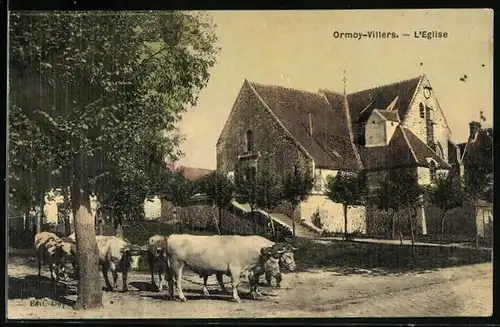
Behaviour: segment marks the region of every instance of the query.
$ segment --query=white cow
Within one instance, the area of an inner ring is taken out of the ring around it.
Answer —
[[[203,276],[207,276],[216,273],[220,277],[225,274],[231,277],[233,299],[237,302],[241,302],[237,289],[241,275],[248,273],[252,298],[256,298],[258,294],[256,280],[264,272],[266,262],[275,272],[277,266],[279,274],[279,259],[286,252],[293,252],[295,248],[279,245],[261,236],[248,236],[226,235],[203,236],[183,234],[173,234],[167,238],[167,260],[169,268],[169,291],[171,298],[174,298],[173,284],[175,280],[178,297],[182,302],[187,300],[182,290],[181,283],[183,269],[186,264],[193,270]],[[290,270],[296,269],[294,261],[290,266]]]
[[[118,271],[122,272],[123,290],[124,292],[128,291],[127,282],[128,269],[137,269],[140,256],[145,249],[131,243],[127,240],[116,236],[107,236],[97,235],[96,239],[99,251],[99,264],[101,264],[103,276],[105,280],[106,286],[109,290],[116,291],[118,275]],[[108,270],[111,270],[113,277],[113,285],[110,284],[108,277]]]

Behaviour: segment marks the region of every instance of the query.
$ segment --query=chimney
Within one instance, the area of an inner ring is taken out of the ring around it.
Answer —
[[[312,114],[313,113],[309,112],[309,130],[311,137],[313,134],[313,129],[312,118]]]
[[[476,135],[476,133],[480,131],[481,129],[481,125],[479,122],[473,121],[469,123],[470,129],[469,139],[474,139]]]

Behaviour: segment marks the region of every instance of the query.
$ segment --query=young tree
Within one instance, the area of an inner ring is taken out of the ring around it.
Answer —
[[[250,207],[250,214],[252,217],[254,233],[257,233],[257,224],[255,215],[254,211],[257,206],[257,185],[258,181],[255,168],[251,167],[238,167],[235,176],[235,193],[237,201],[241,203],[247,203]]]
[[[380,184],[370,196],[370,202],[382,210],[388,209],[392,209],[399,222],[399,215],[406,211],[408,215],[408,220],[410,225],[411,237],[413,254],[415,258],[415,223],[414,218],[417,207],[420,204],[424,189],[418,183],[417,175],[415,170],[405,169],[389,170],[385,180],[380,182]],[[403,244],[400,224],[398,223],[401,244]]]
[[[235,190],[235,187],[232,181],[223,173],[215,171],[210,174],[204,177],[200,181],[200,190],[207,195],[210,201],[213,206],[217,206],[218,210],[218,218],[216,224],[218,231],[219,235],[221,234],[222,218],[222,209],[228,208],[233,198],[233,194]]]
[[[445,215],[450,210],[460,206],[464,200],[464,191],[459,178],[449,174],[448,175],[438,174],[438,175],[431,185],[427,189],[428,198],[430,202],[440,208],[442,212],[440,218],[441,228],[440,232],[441,240],[443,240],[444,236]]]
[[[256,187],[257,190],[256,195],[256,204],[258,207],[267,211],[276,207],[279,203],[282,198],[282,190],[277,181],[271,173],[267,170],[263,170],[258,176],[258,181]],[[276,231],[274,227],[274,223],[272,219],[268,216],[270,225],[271,225],[273,235],[276,236]]]
[[[313,178],[309,168],[304,171],[294,168],[294,172],[286,174],[284,181],[283,190],[282,195],[284,200],[290,204],[292,212],[292,226],[293,232],[294,238],[296,234],[295,227],[295,219],[293,218],[293,214],[298,205],[307,198],[313,186]]]
[[[330,176],[327,183],[327,195],[330,200],[336,203],[340,203],[343,205],[344,219],[344,239],[348,240],[348,231],[347,227],[348,219],[347,214],[348,206],[359,205],[364,204],[365,192],[365,178],[363,172],[356,172],[352,173],[348,172],[340,172],[334,177]]]
[[[183,171],[175,171],[177,172],[171,173],[167,183],[164,187],[163,198],[173,203],[172,204],[176,207],[181,209],[178,214],[179,224],[179,232],[183,233],[184,225],[184,220],[182,216],[182,209],[186,207],[189,203],[191,197],[197,193],[198,189],[198,185],[194,182],[185,178]]]
[[[52,13],[28,14],[12,13],[9,26],[10,40],[9,111],[36,126],[40,132],[37,138],[43,150],[37,160],[50,172],[55,170],[70,176],[70,192],[78,251],[79,277],[78,298],[74,308],[88,309],[102,306],[102,293],[99,283],[97,245],[95,239],[94,221],[90,210],[90,194],[110,191],[99,189],[100,181],[112,175],[123,181],[147,180],[150,157],[144,155],[144,149],[155,143],[169,144],[169,154],[173,155],[180,139],[174,136],[175,126],[189,105],[195,105],[199,91],[206,86],[209,78],[209,69],[215,62],[215,37],[212,24],[203,14],[179,12],[146,15],[142,14],[85,12],[65,13]]]

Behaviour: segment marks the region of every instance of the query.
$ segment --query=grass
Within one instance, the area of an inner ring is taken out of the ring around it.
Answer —
[[[440,235],[415,235],[415,242],[420,242],[440,244],[447,244],[458,243],[469,244],[473,245],[477,242],[473,236],[459,235],[445,235],[442,240]],[[376,235],[371,235],[359,233],[349,233],[347,237],[353,238],[357,238],[364,239],[368,238],[375,239],[386,239],[388,238]],[[479,238],[478,242],[479,246],[486,247],[492,247],[492,237],[488,238]],[[345,233],[339,232],[333,232],[323,231],[320,237],[343,237]],[[402,238],[405,240],[411,240],[411,237],[405,236]]]
[[[317,242],[303,239],[297,241],[298,251],[294,254],[298,271],[306,271],[312,268],[352,268],[371,269],[375,268],[388,274],[392,273],[427,270],[493,261],[491,251],[476,249],[430,246],[416,246],[416,257],[413,261],[411,245],[377,244],[345,241]]]

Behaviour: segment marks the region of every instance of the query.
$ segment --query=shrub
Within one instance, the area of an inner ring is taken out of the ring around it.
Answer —
[[[320,229],[324,228],[323,227],[323,225],[321,221],[321,216],[318,209],[316,212],[314,212],[311,218],[312,224],[316,227]]]

